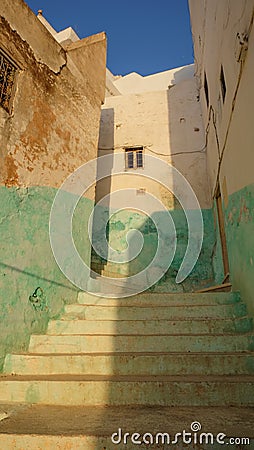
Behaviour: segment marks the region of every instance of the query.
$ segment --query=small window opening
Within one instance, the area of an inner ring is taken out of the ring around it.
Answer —
[[[224,104],[226,93],[226,89],[227,91],[226,85],[224,73],[223,67],[221,66],[220,78],[221,90],[223,102]]]
[[[204,88],[206,100],[207,108],[209,105],[209,97],[208,84],[207,80],[206,73],[204,73]]]
[[[137,147],[135,148],[126,148],[125,151],[125,168],[128,169],[133,169],[140,168],[144,167],[144,160],[143,151],[143,147]]]
[[[13,61],[2,51],[0,49],[0,106],[4,108],[7,112],[11,112],[11,103],[16,71],[17,71],[17,67]]]

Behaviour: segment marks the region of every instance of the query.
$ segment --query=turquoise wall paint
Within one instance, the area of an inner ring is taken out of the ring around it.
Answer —
[[[218,219],[218,215],[217,211],[216,200],[214,201],[213,210],[214,225],[215,233],[215,237],[213,253],[213,267],[215,282],[215,284],[221,284],[224,278],[224,269],[222,251],[221,241],[220,234]]]
[[[170,268],[163,278],[154,286],[152,290],[160,292],[166,292],[170,291],[175,292],[184,291],[189,292],[197,290],[215,283],[214,282],[214,276],[212,264],[212,257],[215,237],[214,232],[213,215],[211,209],[203,209],[202,212],[204,227],[204,231],[203,242],[201,252],[197,262],[189,276],[180,285],[176,285],[175,278],[185,254],[187,244],[188,230],[184,212],[176,209],[177,210],[170,211],[177,231],[177,246],[175,256]],[[196,212],[192,211],[194,219]]]
[[[152,219],[156,220],[161,224],[165,223],[167,214],[163,212],[154,213],[150,218],[137,212],[129,211],[124,210],[112,215],[107,228],[109,243],[115,250],[120,251],[126,249],[127,245],[125,237],[128,231],[134,228],[138,229],[142,233],[144,240],[144,245],[140,254],[132,262],[123,264],[106,263],[106,260],[93,255],[94,267],[106,269],[108,272],[126,275],[131,275],[139,272],[148,266],[155,254],[157,246],[157,231]],[[209,285],[213,282],[213,277],[212,259],[214,244],[214,229],[213,214],[211,209],[202,210],[204,225],[204,236],[201,254],[197,263],[190,275],[180,286],[175,283],[175,279],[185,253],[187,245],[188,233],[188,229],[185,214],[180,208],[169,211],[175,225],[177,233],[177,246],[175,256],[168,271],[162,279],[151,289],[158,291],[177,291],[197,289],[204,286]],[[108,216],[108,212],[106,208],[100,208],[95,222],[93,238],[99,249],[103,248],[102,240],[103,230],[103,220],[107,220]],[[172,233],[164,226],[165,232],[162,237],[165,241],[172,240]],[[194,210],[192,213],[194,218],[196,213]],[[164,255],[169,259],[171,255]]]
[[[230,270],[231,280],[234,290],[240,290],[242,298],[246,303],[250,313],[254,318],[254,183],[230,195],[227,207],[223,204],[225,219],[225,227],[228,251]]]
[[[77,297],[77,289],[63,276],[55,261],[51,249],[49,239],[49,216],[56,189],[47,187],[17,188],[0,187],[1,204],[0,221],[0,315],[1,319],[0,336],[0,369],[3,362],[4,355],[8,352],[22,351],[27,348],[31,333],[43,333],[46,329],[49,318],[56,317],[62,312],[65,303],[75,302]],[[90,247],[87,233],[83,232],[87,227],[87,220],[93,207],[93,201],[83,198],[76,209],[73,224],[74,240],[78,249],[89,265],[90,259]]]
[[[56,193],[56,189],[44,187],[36,187],[23,189],[0,187],[1,207],[0,227],[1,231],[0,256],[0,293],[1,297],[0,308],[1,319],[0,338],[0,365],[6,352],[26,351],[31,333],[43,333],[46,329],[49,318],[56,317],[62,312],[65,303],[76,302],[77,290],[63,275],[54,260],[49,242],[48,225],[51,206]],[[243,298],[249,308],[250,313],[254,316],[254,185],[251,185],[230,196],[227,208],[224,207],[226,233],[229,257],[231,278],[234,290],[240,290]],[[185,251],[187,242],[187,226],[184,214],[180,209],[170,211],[177,230],[178,242],[175,258],[167,274],[150,290],[178,292],[182,290],[189,291],[214,283],[212,266],[215,271],[215,280],[221,281],[222,261],[218,230],[214,234],[214,216],[212,210],[203,210],[204,230],[204,240],[200,257],[190,276],[180,285],[176,285],[174,281]],[[113,216],[109,227],[110,243],[115,246],[124,246],[126,230],[137,226],[143,234],[145,243],[140,260],[134,261],[133,269],[137,270],[147,264],[148,260],[152,258],[157,244],[157,235],[151,219],[127,215],[121,217]],[[90,255],[90,246],[87,234],[87,221],[93,207],[93,201],[83,198],[78,206],[73,220],[74,240],[83,258],[89,263]]]

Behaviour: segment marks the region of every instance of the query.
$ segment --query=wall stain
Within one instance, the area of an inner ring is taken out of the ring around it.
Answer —
[[[23,143],[25,148],[24,155],[28,160],[33,161],[39,157],[41,151],[48,153],[47,148],[47,141],[49,137],[52,130],[52,127],[56,120],[56,116],[48,104],[40,100],[36,99],[34,103],[34,111],[32,119],[28,124],[26,130],[22,133],[19,140]],[[28,146],[29,150],[25,151]]]
[[[19,184],[18,181],[18,175],[17,171],[18,167],[12,155],[8,154],[4,159],[6,170],[7,175],[4,184],[5,182],[5,186],[9,187],[16,186]]]

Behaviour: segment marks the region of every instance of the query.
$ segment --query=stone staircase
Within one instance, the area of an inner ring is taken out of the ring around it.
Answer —
[[[109,262],[108,261],[104,263],[97,258],[97,260],[94,256],[91,262],[91,269],[96,273],[103,276],[113,278],[121,278],[128,277],[131,275],[135,274],[137,272],[131,273],[130,272],[129,265],[123,265],[115,263]]]
[[[0,422],[0,449],[64,449],[107,450],[120,447],[111,442],[111,434],[121,427],[127,431],[166,432],[171,425],[171,433],[180,431],[199,419],[211,434],[217,430],[231,436],[242,436],[253,438],[254,410],[254,338],[252,322],[238,293],[160,294],[145,293],[124,299],[96,297],[86,293],[79,293],[77,304],[66,305],[62,319],[50,321],[46,335],[32,335],[27,354],[7,354],[0,385],[1,410],[10,416]],[[211,447],[199,445],[187,446],[178,443],[174,448],[207,449]],[[140,444],[138,448],[169,448],[159,444],[155,447]],[[130,450],[137,447],[132,442],[128,442],[122,447]],[[230,448],[245,448],[231,445]]]

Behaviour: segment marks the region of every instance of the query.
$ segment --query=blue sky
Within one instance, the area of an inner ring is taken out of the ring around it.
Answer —
[[[107,65],[113,73],[123,75],[130,72],[135,71],[143,75],[154,73],[191,63],[193,62],[193,55],[188,6],[188,0],[103,0],[71,0],[26,0],[26,2],[35,13],[41,8],[45,17],[57,31],[70,26],[75,29],[80,38],[106,30],[108,41],[108,54]]]

